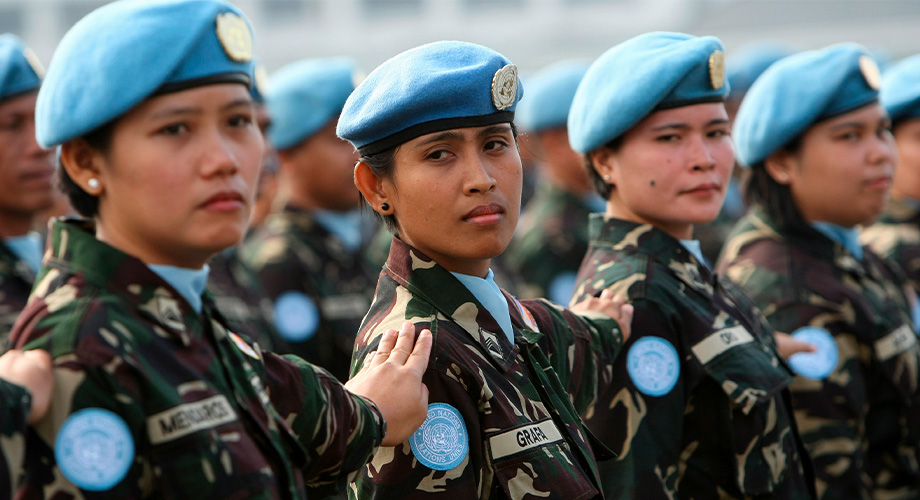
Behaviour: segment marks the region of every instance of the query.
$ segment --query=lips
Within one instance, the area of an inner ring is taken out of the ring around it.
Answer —
[[[479,225],[489,225],[499,222],[502,218],[505,212],[503,207],[495,203],[477,206],[462,217],[464,221]]]
[[[705,194],[713,192],[717,192],[721,190],[720,184],[714,183],[704,183],[683,191],[684,193],[693,194]]]
[[[216,193],[210,197],[203,203],[201,205],[202,208],[219,211],[234,210],[244,206],[244,199],[241,193],[231,190],[227,190]]]

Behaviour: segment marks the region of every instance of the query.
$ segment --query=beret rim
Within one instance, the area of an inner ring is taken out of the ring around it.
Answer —
[[[153,97],[162,95],[214,84],[231,83],[238,83],[250,87],[251,85],[251,79],[248,74],[241,72],[229,72],[225,73],[210,75],[181,81],[165,83],[149,97]]]
[[[361,156],[373,155],[405,143],[426,134],[458,128],[478,127],[502,123],[512,123],[514,116],[514,111],[505,110],[490,114],[462,117],[452,117],[428,121],[414,125],[385,137],[364,145],[357,149]]]
[[[31,93],[36,93],[40,89],[40,85],[19,91],[11,94],[3,95],[0,99],[0,103],[4,103],[11,100],[24,96]]]

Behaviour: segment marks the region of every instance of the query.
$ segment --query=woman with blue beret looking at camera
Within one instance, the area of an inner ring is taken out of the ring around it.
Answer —
[[[610,294],[582,305],[584,317],[544,301],[518,301],[495,285],[490,261],[506,248],[514,232],[520,210],[522,170],[512,118],[522,93],[515,65],[496,51],[472,43],[444,41],[421,46],[396,55],[373,71],[349,97],[338,123],[338,135],[354,144],[360,156],[354,179],[364,198],[395,235],[377,285],[376,297],[358,335],[352,370],[354,374],[379,343],[379,329],[409,321],[433,332],[433,354],[423,380],[431,393],[427,420],[410,438],[392,448],[380,448],[349,490],[351,498],[449,499],[504,498],[602,499],[595,460],[604,454],[584,428],[578,413],[591,407],[628,330],[630,308]]]
[[[53,354],[56,383],[49,415],[37,422],[26,443],[26,478],[16,498],[303,498],[339,490],[380,445],[400,443],[424,420],[427,392],[420,381],[431,337],[423,331],[413,349],[414,329],[384,333],[379,352],[345,389],[330,374],[299,359],[274,355],[229,330],[205,288],[208,258],[237,242],[245,233],[263,150],[249,89],[252,71],[252,35],[249,23],[233,5],[219,0],[128,1],[106,4],[77,23],[60,42],[38,97],[36,113],[37,141],[45,147],[60,145],[60,180],[74,207],[88,219],[56,220],[53,225],[44,263],[28,305],[11,334],[16,346],[43,348]]]
[[[578,88],[569,115],[569,136],[573,149],[585,155],[587,168],[599,193],[607,200],[606,213],[592,216],[590,246],[579,271],[573,301],[611,292],[625,296],[634,309],[633,334],[613,368],[613,382],[601,396],[594,415],[585,415],[588,425],[619,456],[601,467],[606,498],[653,499],[750,498],[813,499],[813,479],[794,421],[787,387],[792,377],[778,353],[772,330],[744,296],[714,275],[693,238],[694,225],[711,222],[719,213],[727,191],[734,162],[728,116],[723,102],[729,91],[724,78],[723,47],[718,38],[659,32],[641,35],[613,47],[592,64]]]
[[[752,169],[747,194],[751,209],[728,238],[717,268],[747,291],[775,329],[816,345],[818,351],[789,358],[796,377],[791,387],[797,420],[816,468],[818,492],[821,498],[920,499],[920,351],[911,317],[912,292],[901,269],[859,244],[859,226],[871,223],[885,206],[897,157],[889,117],[879,102],[880,74],[875,62],[865,49],[855,44],[840,44],[783,58],[765,71],[747,93],[736,116],[734,134],[739,161]]]

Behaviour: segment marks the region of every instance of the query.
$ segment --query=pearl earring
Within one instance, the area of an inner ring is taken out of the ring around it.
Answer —
[[[88,184],[89,188],[94,189],[94,190],[99,188],[100,184],[97,178],[91,178],[88,180]]]

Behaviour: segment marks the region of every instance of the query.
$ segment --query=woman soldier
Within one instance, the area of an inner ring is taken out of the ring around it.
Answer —
[[[74,207],[92,220],[58,220],[53,224],[44,265],[27,307],[12,333],[17,346],[41,347],[53,354],[56,383],[51,411],[27,437],[26,478],[16,498],[305,498],[308,491],[321,495],[342,485],[380,445],[402,442],[425,418],[426,391],[420,382],[430,335],[422,333],[411,357],[413,330],[386,334],[370,371],[358,374],[349,387],[381,404],[379,411],[372,402],[345,390],[331,375],[300,360],[273,355],[228,330],[205,288],[208,258],[239,240],[245,231],[262,153],[262,138],[255,124],[250,94],[251,34],[249,23],[236,8],[220,0],[118,1],[100,8],[76,24],[62,39],[37,100],[37,140],[46,147],[60,145],[60,179]],[[383,418],[391,422],[389,435]]]
[[[797,419],[815,466],[820,498],[909,499],[920,498],[920,406],[918,400],[920,350],[911,320],[908,285],[900,270],[858,243],[858,226],[870,223],[882,210],[890,188],[896,154],[889,117],[878,101],[879,73],[874,60],[857,44],[841,44],[788,57],[774,64],[754,83],[741,105],[733,129],[740,162],[752,168],[747,194],[752,207],[727,240],[717,269],[746,290],[777,332],[786,332],[817,345],[817,352],[792,357],[789,364],[798,375],[791,386]]]
[[[765,498],[788,499],[812,498],[813,484],[794,422],[786,388],[792,376],[778,356],[771,330],[743,296],[721,283],[706,264],[697,241],[692,240],[694,224],[706,223],[717,217],[726,193],[734,161],[724,100],[728,93],[723,70],[723,47],[719,39],[674,33],[646,33],[612,48],[593,63],[578,88],[568,119],[572,148],[585,155],[588,169],[600,194],[607,199],[606,214],[593,216],[590,247],[579,271],[573,302],[609,291],[625,296],[634,307],[634,334],[614,366],[613,383],[599,401],[594,415],[585,415],[589,426],[619,456],[602,470],[607,498]]]
[[[495,285],[489,262],[509,245],[520,211],[522,168],[511,118],[521,94],[515,66],[492,49],[464,42],[438,42],[405,51],[376,68],[348,99],[339,121],[338,134],[355,146],[361,157],[355,169],[355,182],[367,202],[394,232],[388,259],[379,279],[375,299],[357,338],[353,373],[378,343],[377,330],[409,320],[419,328],[429,328],[435,337],[432,361],[423,379],[432,399],[424,426],[395,448],[381,448],[348,493],[355,498],[548,498],[583,499],[600,498],[593,444],[577,413],[593,405],[596,389],[622,344],[631,313],[609,295],[591,301],[610,315],[592,314],[592,320],[540,301],[519,302]],[[624,333],[613,318],[622,320]]]
[[[920,55],[916,55],[902,61],[885,72],[880,93],[880,101],[892,119],[892,131],[897,147],[898,153],[891,191],[892,198],[876,223],[864,231],[860,238],[879,255],[895,261],[902,267],[916,292],[920,294],[920,84]],[[913,314],[915,328],[920,322],[920,314]]]

